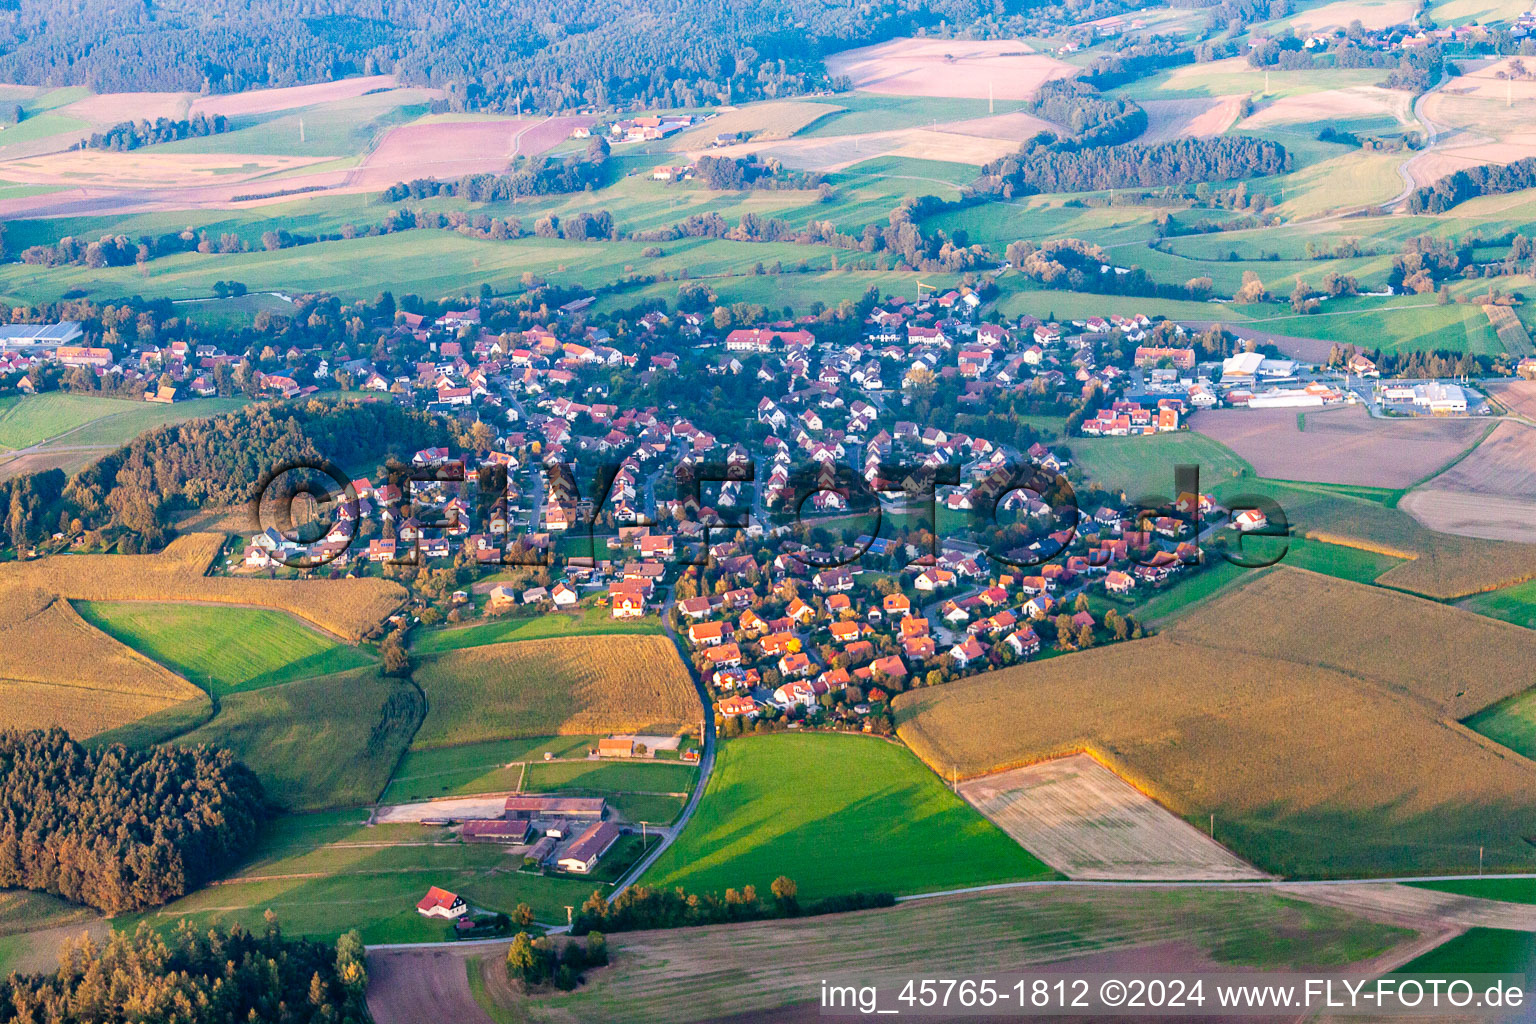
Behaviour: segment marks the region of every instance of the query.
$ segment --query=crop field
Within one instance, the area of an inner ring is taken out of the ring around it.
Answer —
[[[426,113],[432,90],[395,89],[387,91],[284,110],[254,112],[236,117],[226,133],[165,143],[153,148],[157,153],[254,153],[333,158],[346,157],[355,160],[370,149],[390,129]]]
[[[1520,318],[1511,307],[1500,305],[1485,305],[1483,309],[1500,340],[1505,346],[1505,351],[1514,356],[1527,356],[1533,353],[1531,338]]]
[[[1142,104],[1148,115],[1148,129],[1136,140],[1143,144],[1167,142],[1183,137],[1210,137],[1225,133],[1238,118],[1242,95],[1209,98],[1150,100]]]
[[[1051,877],[1054,873],[954,794],[902,747],[861,736],[805,734],[749,737],[727,741],[721,748],[701,803],[680,837],[644,876],[645,883],[661,886],[681,885],[693,892],[719,892],[753,883],[763,893],[775,877],[786,874],[797,882],[802,900],[850,892],[909,893],[1019,879]]]
[[[413,676],[427,695],[429,714],[416,739],[416,747],[444,746],[513,737],[626,732],[671,734],[698,722],[702,711],[694,686],[671,641],[661,636],[608,636],[530,640],[453,650],[423,658]]]
[[[1471,453],[1447,470],[1405,496],[1399,505],[1427,528],[1444,533],[1493,540],[1536,544],[1536,427],[1506,420],[1497,426]]]
[[[0,448],[24,448],[79,428],[100,419],[142,408],[158,408],[124,400],[75,395],[58,392],[48,392],[40,395],[0,397]]]
[[[0,589],[14,587],[37,589],[69,599],[98,602],[152,600],[169,603],[196,602],[256,606],[284,611],[353,643],[400,606],[406,594],[398,584],[378,578],[330,580],[262,580],[203,576],[205,570],[224,545],[223,535],[189,534],[175,538],[162,552],[152,555],[58,555],[21,563],[11,562],[0,565]]]
[[[1505,588],[1474,595],[1459,602],[1460,607],[1536,630],[1536,581],[1530,581]]]
[[[1398,968],[1401,973],[1451,978],[1480,974],[1529,974],[1536,963],[1536,936],[1529,932],[1475,927]]]
[[[120,641],[169,668],[218,697],[308,677],[327,675],[368,664],[372,660],[359,649],[339,644],[294,620],[290,615],[269,609],[137,602],[82,602],[78,610],[84,619]]]
[[[1488,428],[1486,422],[1470,419],[1381,419],[1370,417],[1364,408],[1342,406],[1330,409],[1307,409],[1303,422],[1295,409],[1221,409],[1201,411],[1193,417],[1193,429],[1227,447],[1261,476],[1269,479],[1307,481],[1397,489],[1411,487],[1468,450]]]
[[[1379,577],[1377,583],[1444,600],[1495,590],[1536,578],[1536,545],[1471,539],[1427,530],[1405,511],[1386,504],[1391,494],[1267,480],[1244,480],[1218,488],[1218,500],[1244,491],[1267,496],[1282,505],[1294,535],[1404,560]]]
[[[208,744],[229,749],[259,776],[270,799],[285,809],[295,811],[366,804],[378,799],[417,726],[422,712],[419,694],[406,683],[382,677],[374,668],[366,668],[223,697],[214,719],[172,741],[184,745]]]
[[[1514,413],[1532,419],[1536,419],[1536,381],[1518,381],[1489,385],[1490,395]]]
[[[1367,30],[1378,30],[1412,22],[1416,12],[1416,4],[1411,0],[1340,0],[1306,10],[1292,17],[1289,22],[1300,33],[1333,28],[1344,29],[1358,19]]]
[[[709,142],[717,135],[734,133],[750,137],[750,141],[766,141],[791,137],[820,119],[846,109],[834,104],[799,100],[774,100],[724,109],[697,128],[683,133],[671,140],[667,148],[672,151],[689,151]]]
[[[902,96],[924,96],[1019,100],[1030,98],[1046,81],[1075,74],[1075,67],[1045,55],[1033,53],[1028,45],[1014,40],[981,41],[898,38],[880,44],[827,55],[825,62],[830,76],[848,76],[856,90]]]
[[[936,977],[972,977],[1027,973],[1049,963],[1083,971],[1155,971],[1246,968],[1274,970],[1343,965],[1373,958],[1414,937],[1414,931],[1267,892],[1247,890],[1007,890],[908,903],[889,909],[809,919],[613,934],[608,943],[622,970],[596,972],[576,993],[519,1000],[515,1009],[533,1021],[639,1019],[696,1022],[742,1019],[802,1020],[779,1008],[805,1004],[808,978],[855,978],[893,993],[901,990],[901,972],[917,961]],[[424,980],[430,975],[425,968],[409,973]],[[727,987],[720,984],[722,974],[738,980]]]
[[[1141,880],[1252,879],[1265,877],[1188,824],[1162,808],[1087,755],[1076,755],[966,781],[958,790],[965,799],[1049,865],[1072,879],[1136,879]]]
[[[636,634],[654,635],[663,632],[660,619],[650,616],[635,619],[613,619],[606,608],[587,608],[577,613],[551,612],[522,618],[512,617],[492,620],[468,626],[452,627],[419,632],[412,643],[412,651],[423,654],[515,641],[570,636]]]
[[[1235,57],[1211,62],[1181,66],[1140,79],[1128,85],[1109,91],[1112,95],[1129,95],[1137,99],[1212,97],[1252,94],[1259,101],[1378,84],[1382,77],[1378,71],[1371,69],[1332,69],[1325,76],[1308,71],[1270,71],[1250,66],[1245,58]]]
[[[690,765],[665,761],[642,761],[576,761],[532,762],[522,789],[528,792],[581,792],[596,795],[615,792],[666,794],[688,793],[697,778],[697,769]]]
[[[1536,691],[1528,690],[1504,700],[1466,719],[1464,725],[1531,760],[1536,760]]]
[[[292,109],[354,98],[381,89],[393,88],[397,83],[393,75],[364,76],[311,85],[280,88],[247,90],[239,93],[200,97],[190,107],[190,116],[222,114],[229,117],[257,114]]]
[[[0,672],[0,698],[5,700],[7,728],[42,728],[61,726],[80,739],[203,696],[188,682],[96,629],[80,617],[67,603],[45,592],[19,587],[0,588],[4,612],[0,619],[0,647],[7,651]]]
[[[1151,496],[1162,496],[1171,502],[1175,497],[1174,467],[1182,463],[1200,467],[1201,488],[1209,488],[1252,472],[1241,459],[1221,444],[1199,433],[1183,431],[1144,437],[1073,438],[1070,445],[1072,457],[1093,482],[1111,491],[1123,491],[1132,501]]]
[[[1452,720],[1512,693],[1530,679],[1536,634],[1461,616],[1458,611],[1391,592],[1279,568],[1203,606],[1150,640],[1089,651],[900,695],[895,702],[899,734],[927,763],[972,775],[1084,750],[1199,828],[1215,816],[1215,839],[1263,870],[1290,877],[1475,871],[1480,846],[1492,871],[1526,871],[1536,864],[1522,831],[1536,800],[1536,764],[1507,756]]]
[[[937,160],[977,166],[1016,152],[1020,140],[919,128],[904,128],[844,136],[814,136],[798,137],[762,144],[755,141],[689,152],[693,159],[706,154],[739,159],[755,155],[777,159],[786,167],[823,171],[839,171],[873,158],[884,157]]]
[[[569,757],[582,758],[596,745],[598,736],[530,737],[409,751],[391,778],[386,795],[391,802],[404,802],[434,798],[516,790],[523,777],[527,762],[542,761],[545,752],[561,758]]]

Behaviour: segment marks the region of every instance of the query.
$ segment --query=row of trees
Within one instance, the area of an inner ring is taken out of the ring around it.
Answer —
[[[258,935],[237,924],[226,931],[217,927],[204,930],[183,921],[169,937],[160,937],[143,921],[132,935],[116,930],[100,945],[86,936],[64,942],[58,970],[51,974],[12,974],[0,983],[0,1021],[87,1024],[123,1021],[197,1021],[201,1024],[248,1024],[259,1021],[287,1024],[368,1024],[366,951],[356,931],[345,933],[334,943],[284,940],[270,909],[263,934]]]
[[[81,142],[81,148],[104,149],[123,151],[136,149],[145,146],[219,134],[228,130],[229,124],[224,115],[200,115],[189,119],[156,118],[153,122],[146,120],[120,122],[100,132],[94,132]]]
[[[228,752],[204,747],[131,750],[116,744],[91,751],[75,742],[61,729],[0,733],[0,886],[44,891],[111,913],[159,905],[182,895],[222,872],[250,848],[265,810],[260,781]]]
[[[889,894],[854,894],[830,898],[804,905],[799,902],[797,883],[785,876],[779,876],[770,885],[771,899],[764,899],[752,884],[739,889],[729,888],[722,894],[690,894],[680,887],[669,889],[634,885],[610,903],[600,891],[594,891],[574,916],[572,934],[583,935],[596,931],[614,932],[651,928],[664,928],[829,913],[894,905],[894,898]]]
[[[383,197],[386,202],[398,202],[408,198],[419,199],[437,196],[455,196],[471,202],[505,202],[520,197],[577,192],[599,187],[603,182],[610,150],[606,139],[592,138],[583,152],[524,163],[508,174],[496,175],[486,173],[466,175],[454,180],[442,181],[428,178],[396,183],[384,191]]]

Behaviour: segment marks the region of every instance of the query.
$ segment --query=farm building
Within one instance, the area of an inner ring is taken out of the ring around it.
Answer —
[[[634,739],[615,737],[599,738],[598,747],[598,756],[603,757],[630,757],[634,755]]]
[[[606,809],[605,799],[599,798],[565,797],[541,795],[514,795],[506,799],[504,812],[506,819],[511,821],[562,818],[568,819],[601,820]]]
[[[444,918],[448,919],[462,917],[468,909],[463,898],[433,885],[415,907],[422,916]]]
[[[619,838],[620,830],[616,825],[606,822],[598,822],[590,825],[580,833],[557,862],[559,869],[577,873],[588,873],[594,868],[598,861]]]
[[[476,842],[494,842],[520,844],[525,842],[531,829],[531,822],[527,819],[466,820],[461,830],[461,836],[465,841]]]

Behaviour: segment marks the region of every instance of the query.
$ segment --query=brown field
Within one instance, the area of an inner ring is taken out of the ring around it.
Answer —
[[[1088,755],[1078,754],[967,781],[958,788],[961,795],[1033,854],[1071,879],[1192,880],[1201,879],[1241,880],[1266,877],[1186,822],[1174,816]]]
[[[947,125],[945,132],[952,135],[966,135],[984,138],[1006,140],[1016,145],[1043,131],[1060,133],[1066,130],[1061,125],[1019,111],[953,122]]]
[[[10,728],[44,728],[61,726],[80,739],[189,700],[203,699],[203,694],[191,683],[87,624],[67,602],[44,592],[23,588],[0,590],[4,597],[3,619],[0,623],[0,649],[7,651],[0,672],[0,699],[6,707],[3,725]]]
[[[1086,886],[1073,888],[1018,889],[912,901],[893,908],[812,918],[612,934],[608,938],[614,966],[592,973],[577,992],[511,1000],[502,1019],[539,1021],[641,1021],[798,1024],[830,1019],[815,1003],[820,979],[880,986],[882,1006],[901,1009],[901,1020],[953,1021],[964,1014],[923,1012],[895,1001],[915,962],[933,977],[1000,977],[1034,972],[1049,964],[1051,972],[1136,974],[1243,969],[1268,970],[1355,967],[1352,972],[1370,970],[1367,962],[1414,939],[1416,930],[1386,923],[1388,915],[1318,905],[1267,891]],[[462,945],[439,950],[389,952],[390,962],[376,982],[371,956],[369,1001],[379,1023],[437,1019],[433,1005],[460,1005],[469,999],[463,958],[483,956],[488,980],[505,959],[503,945],[481,950]],[[428,1013],[414,1017],[390,1009],[397,1001]]]
[[[1399,505],[1423,525],[1439,532],[1477,538],[1536,544],[1536,427],[1505,420],[1472,453],[1445,472],[1405,496]]]
[[[793,100],[776,100],[723,109],[717,115],[704,121],[699,127],[682,133],[671,140],[667,148],[678,152],[696,150],[719,134],[736,133],[750,136],[750,141],[759,142],[789,138],[819,119],[846,109],[832,104]]]
[[[671,735],[699,721],[702,709],[689,674],[670,639],[654,635],[605,635],[531,640],[460,649],[423,657],[412,676],[428,697],[428,715],[414,742],[420,748],[522,736],[637,732]]]
[[[179,119],[187,117],[187,110],[197,94],[186,92],[128,92],[96,94],[63,107],[60,113],[96,124],[110,126],[124,121],[151,120],[161,117]]]
[[[1536,113],[1536,82],[1499,80],[1493,76],[1489,67],[1453,79],[1423,100],[1423,113],[1441,130],[1436,149],[1422,153],[1410,162],[1409,170],[1417,182],[1428,183],[1443,175],[1465,167],[1488,163],[1506,163],[1536,154],[1536,131],[1531,127]]]
[[[1327,28],[1346,28],[1356,19],[1368,30],[1377,30],[1408,23],[1415,17],[1416,5],[1412,0],[1374,0],[1368,3],[1357,0],[1342,0],[1302,12],[1292,17],[1289,23],[1300,32],[1309,32]]]
[[[1517,356],[1524,356],[1533,354],[1531,338],[1524,325],[1511,307],[1502,305],[1484,305],[1483,309],[1500,340],[1506,347],[1505,352]]]
[[[886,95],[927,96],[1020,100],[1030,98],[1047,80],[1075,75],[1077,68],[1048,56],[1035,53],[1027,44],[1012,40],[981,41],[901,38],[872,46],[843,51],[826,57],[827,72],[833,76],[848,75],[855,89]]]
[[[1470,419],[1434,419],[1392,420],[1371,418],[1362,406],[1305,410],[1305,430],[1298,427],[1298,409],[1226,409],[1201,411],[1193,420],[1195,430],[1224,444],[1249,463],[1260,476],[1277,479],[1395,488],[1410,487],[1467,450],[1487,428],[1485,423]]]
[[[235,94],[225,94],[200,97],[191,104],[189,116],[222,114],[228,117],[275,112],[329,102],[354,98],[377,90],[395,88],[398,84],[394,75],[376,75],[294,87],[252,90]],[[441,90],[424,90],[440,96]]]
[[[526,119],[496,117],[470,120],[428,118],[390,129],[348,179],[348,184],[370,189],[381,189],[400,181],[426,177],[445,179],[476,173],[499,173],[505,170],[518,150],[518,135],[537,122]]]
[[[1536,381],[1515,381],[1510,383],[1495,384],[1488,386],[1492,396],[1514,414],[1536,419]]]
[[[1225,133],[1237,120],[1243,95],[1227,95],[1222,97],[1169,100],[1146,100],[1141,103],[1148,115],[1148,128],[1136,141],[1146,144],[1164,142],[1184,137],[1211,137]]]
[[[1336,120],[1386,114],[1404,123],[1410,119],[1411,94],[1405,91],[1389,90],[1375,86],[1356,86],[1278,98],[1268,102],[1241,123],[1240,128],[1246,130],[1279,124]]]
[[[743,143],[717,148],[696,149],[689,152],[691,160],[706,155],[737,158],[752,155],[777,158],[784,166],[794,169],[836,171],[879,156],[897,156],[980,165],[1016,152],[1020,139],[993,138],[927,129],[898,129],[854,135],[787,139],[766,144]]]
[[[895,700],[899,735],[932,767],[973,775],[1085,750],[1198,827],[1215,814],[1215,838],[1263,869],[1286,876],[1476,871],[1479,846],[1499,872],[1536,867],[1536,852],[1525,840],[1536,820],[1536,765],[1472,733],[1449,718],[1523,688],[1536,672],[1536,635],[1393,592],[1281,568],[1198,610],[1151,640],[1107,647],[902,694]]]
[[[269,580],[203,576],[224,542],[223,535],[191,534],[175,538],[160,554],[141,556],[105,555],[61,555],[25,562],[0,564],[0,593],[29,589],[74,600],[139,600],[224,603],[267,607],[286,612],[353,643],[400,607],[406,593],[397,583],[376,578],[332,580]]]
[[[189,188],[202,185],[235,186],[259,178],[324,162],[323,158],[262,155],[231,155],[169,154],[150,151],[117,152],[101,150],[89,150],[53,154],[0,162],[0,179],[28,184],[91,185],[121,189],[163,189]]]

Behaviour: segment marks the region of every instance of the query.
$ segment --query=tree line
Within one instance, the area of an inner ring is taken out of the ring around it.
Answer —
[[[584,935],[594,931],[613,932],[655,928],[665,928],[833,913],[895,905],[891,894],[852,894],[801,904],[796,883],[786,876],[778,876],[770,886],[770,898],[764,899],[753,885],[726,889],[725,894],[690,894],[681,887],[669,889],[646,886],[632,886],[610,902],[597,890],[585,901],[573,918],[572,935]]]
[[[80,148],[126,151],[146,146],[223,133],[229,129],[228,120],[222,115],[200,115],[194,118],[175,120],[164,117],[157,118],[152,122],[147,119],[121,122],[99,132],[94,132],[80,143]]]
[[[1536,187],[1536,157],[1526,157],[1502,166],[1490,164],[1457,170],[1440,178],[1432,184],[1415,189],[1407,199],[1410,213],[1441,213],[1477,196],[1503,194]]]
[[[92,750],[73,741],[62,729],[0,732],[0,885],[46,892],[111,913],[161,905],[202,885],[237,861],[253,843],[266,806],[259,780],[227,751],[204,747],[130,750],[119,743]]]
[[[576,192],[599,187],[604,181],[604,173],[609,155],[609,145],[603,138],[592,138],[583,152],[547,158],[535,164],[527,164],[506,175],[480,174],[466,175],[454,180],[444,181],[429,178],[397,183],[384,191],[383,198],[385,202],[398,202],[408,198],[419,199],[437,196],[455,196],[471,202],[504,202],[521,197]]]
[[[85,936],[64,942],[57,971],[50,974],[12,974],[0,982],[0,1022],[67,1024],[113,1024],[132,1021],[196,1021],[200,1024],[254,1024],[261,1021],[294,1024],[368,1024],[366,950],[356,931],[344,933],[335,943],[285,940],[270,909],[265,929],[259,935],[240,926],[199,928],[184,920],[169,936],[158,935],[143,921],[132,935],[116,930],[101,944]]]

